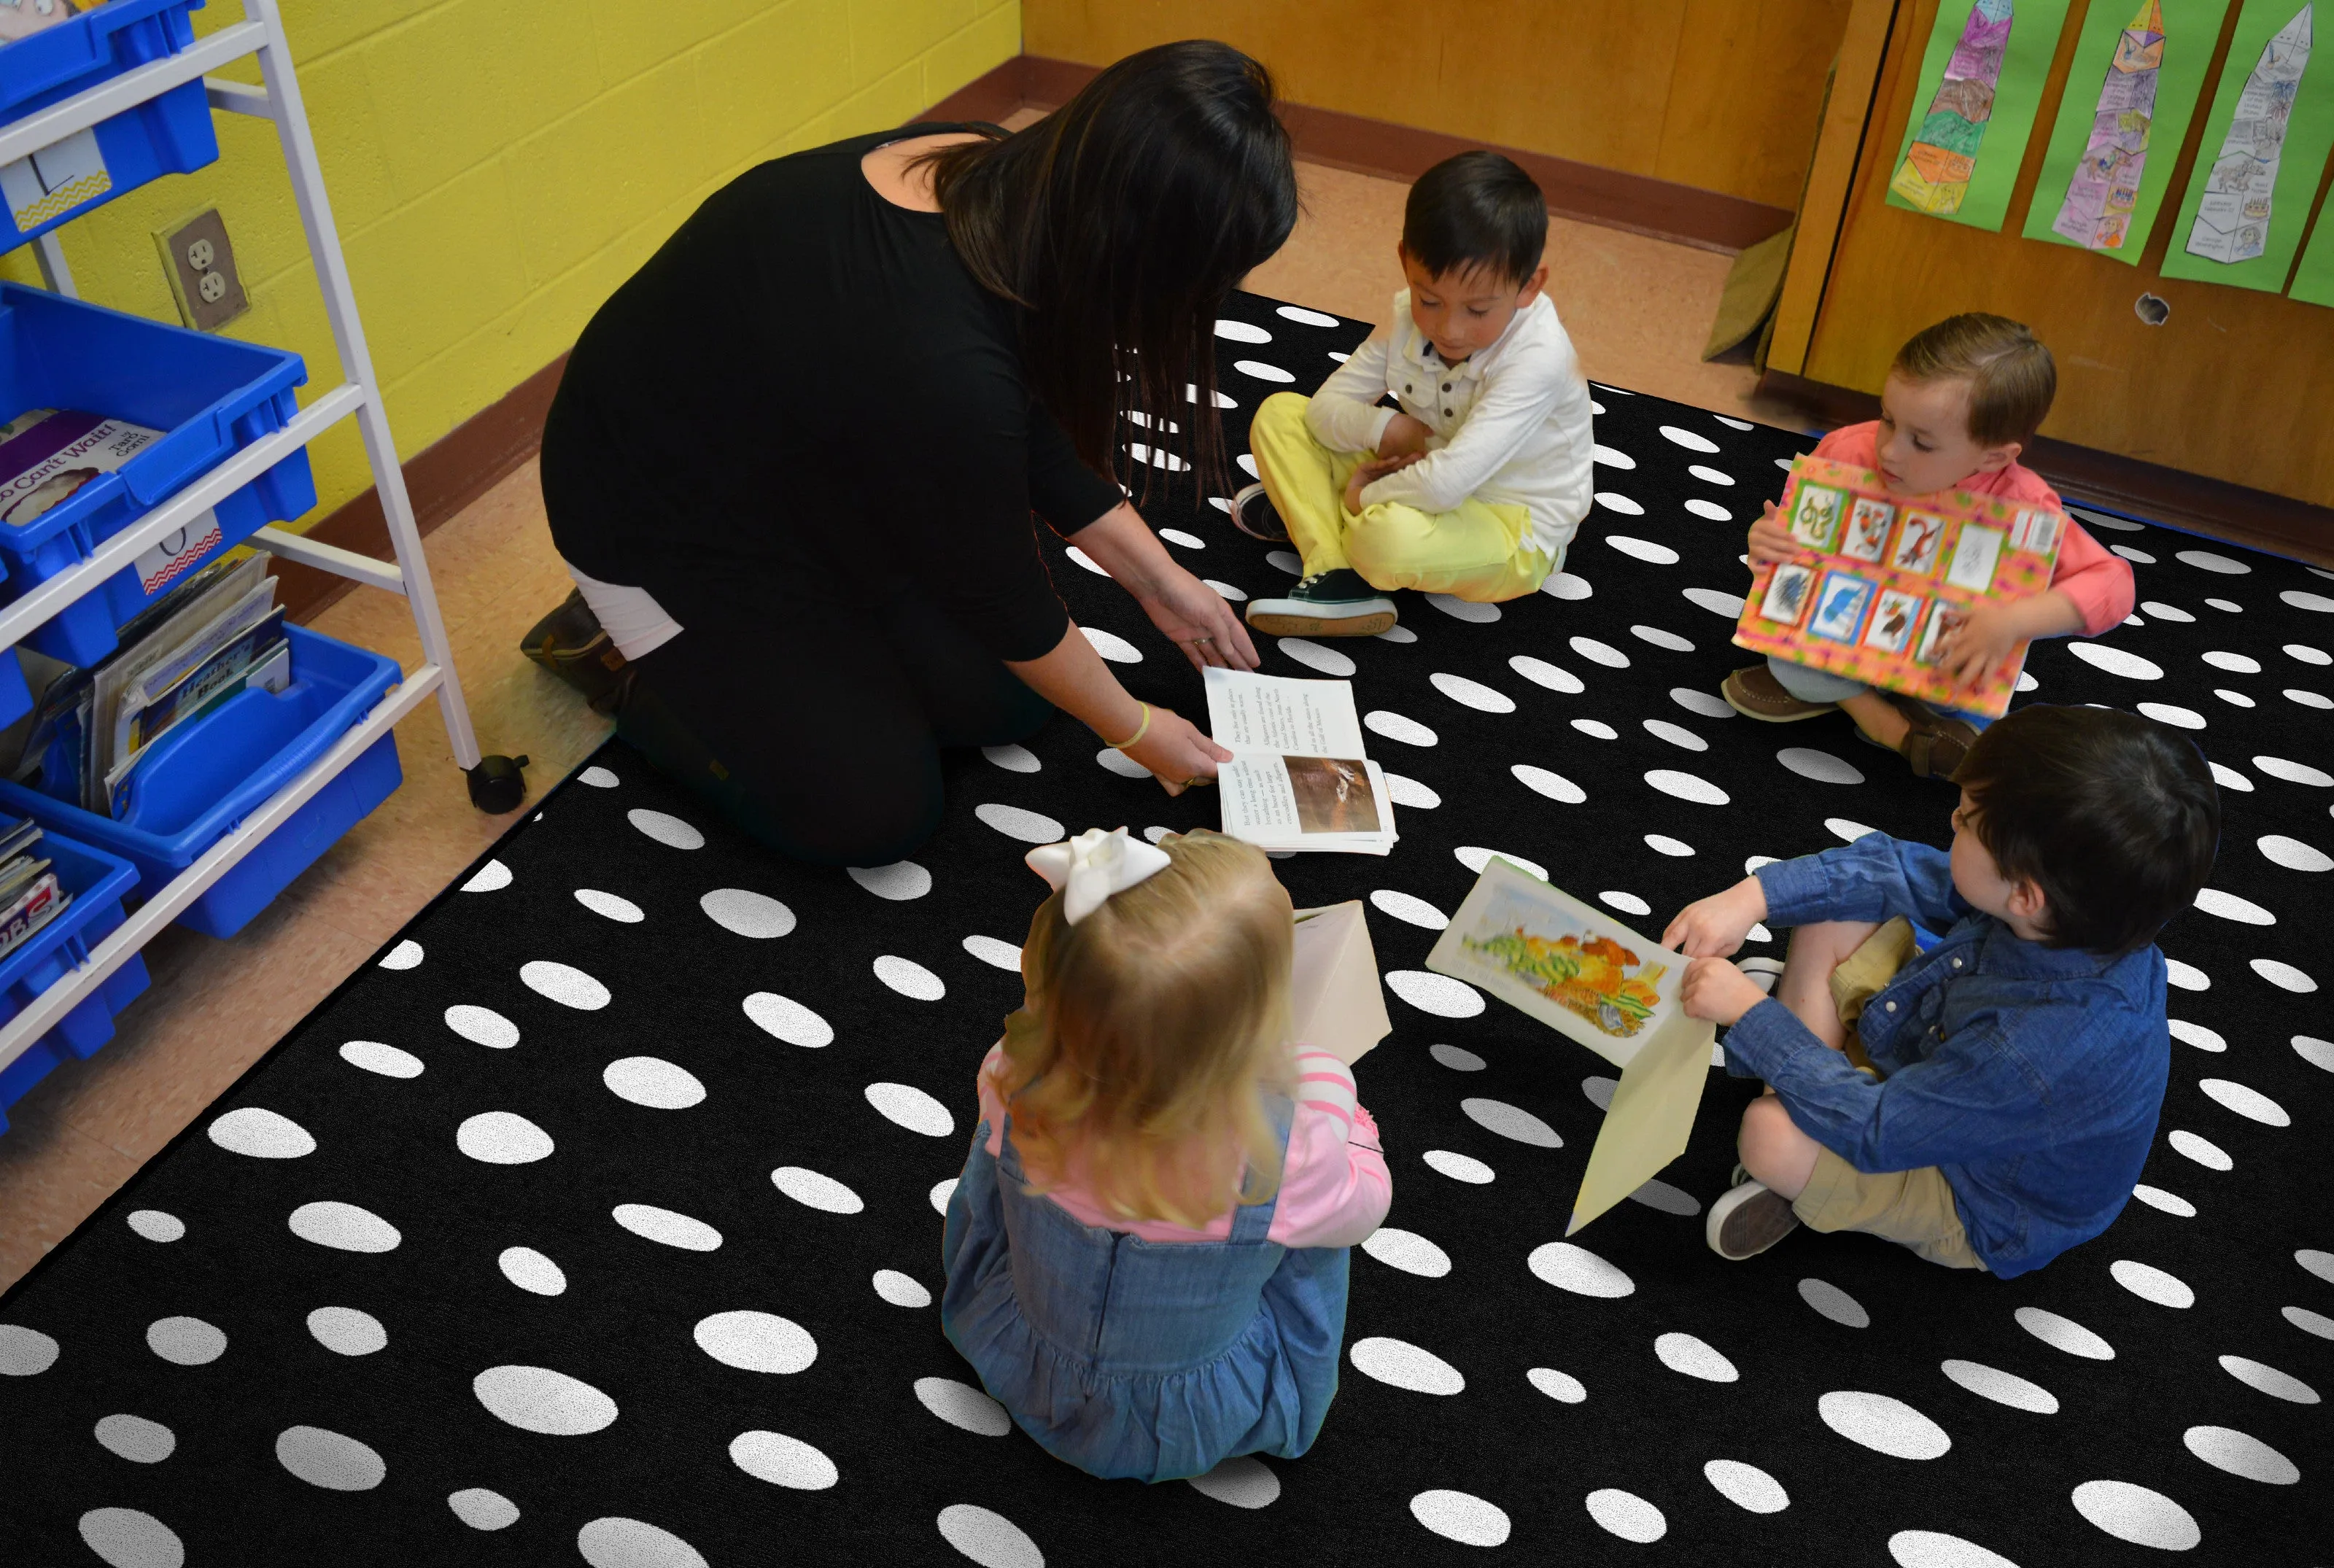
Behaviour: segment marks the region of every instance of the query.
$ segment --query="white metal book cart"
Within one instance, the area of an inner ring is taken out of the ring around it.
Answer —
[[[108,539],[88,558],[0,608],[0,649],[9,649],[158,544],[345,418],[357,421],[386,521],[395,559],[382,561],[267,525],[250,536],[248,544],[289,560],[406,597],[418,631],[423,659],[360,722],[167,885],[138,889],[146,900],[75,968],[0,1026],[0,1070],[7,1067],[400,721],[433,695],[439,701],[456,762],[468,773],[472,802],[484,811],[508,812],[524,798],[523,759],[481,755],[460,687],[352,289],[276,0],[243,0],[244,20],[0,128],[0,168],[25,158],[200,77],[212,110],[261,117],[275,123],[345,380],[313,399],[280,429],[251,443]],[[43,279],[52,291],[75,293],[63,254],[53,231],[33,239]],[[261,88],[209,78],[207,73],[251,55],[259,60]]]

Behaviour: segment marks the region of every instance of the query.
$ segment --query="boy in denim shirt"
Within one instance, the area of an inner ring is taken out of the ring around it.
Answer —
[[[1740,1182],[1710,1209],[1709,1245],[1730,1260],[1755,1255],[1797,1227],[1864,1231],[1907,1246],[1932,1262],[2015,1276],[2105,1231],[2127,1201],[2154,1140],[2169,1068],[2165,960],[2152,942],[2162,925],[2191,903],[2212,867],[2220,826],[2216,787],[2194,746],[2133,714],[2078,707],[2032,707],[2012,714],[1979,736],[1954,778],[1963,790],[1950,852],[1873,833],[1818,855],[1768,864],[1736,887],[1688,906],[1664,932],[1664,944],[1691,956],[1682,995],[1686,1012],[1726,1025],[1729,1069],[1769,1084],[1741,1120]],[[1726,958],[1760,919],[1796,928],[1772,999]],[[1944,935],[1928,952],[1915,952],[1912,923]]]

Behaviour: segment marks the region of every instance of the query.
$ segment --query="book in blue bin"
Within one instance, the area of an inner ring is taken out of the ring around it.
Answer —
[[[62,889],[49,859],[38,858],[31,851],[43,837],[42,830],[27,818],[0,826],[0,957],[6,954],[60,914],[71,900],[71,894]]]

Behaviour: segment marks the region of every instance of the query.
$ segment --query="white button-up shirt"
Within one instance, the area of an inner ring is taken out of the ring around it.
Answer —
[[[1558,559],[1592,504],[1593,442],[1589,389],[1554,307],[1545,293],[1516,314],[1497,341],[1455,366],[1445,363],[1415,326],[1407,289],[1394,296],[1394,325],[1385,335],[1374,335],[1329,377],[1309,405],[1308,426],[1323,445],[1340,452],[1374,452],[1395,410],[1376,405],[1388,393],[1432,431],[1423,460],[1364,487],[1363,504],[1400,503],[1431,514],[1451,511],[1468,499],[1526,507],[1531,520],[1529,543]]]

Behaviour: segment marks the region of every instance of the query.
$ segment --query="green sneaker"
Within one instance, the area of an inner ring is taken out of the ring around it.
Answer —
[[[1343,568],[1307,576],[1285,598],[1252,600],[1246,610],[1246,620],[1251,628],[1268,636],[1353,637],[1374,635],[1392,629],[1399,620],[1394,601],[1366,582],[1355,570]]]

